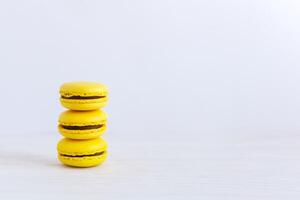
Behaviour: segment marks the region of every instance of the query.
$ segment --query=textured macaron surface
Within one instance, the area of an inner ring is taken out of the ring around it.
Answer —
[[[77,167],[91,167],[96,166],[102,163],[106,160],[107,156],[107,154],[106,152],[100,155],[94,156],[74,157],[69,157],[58,154],[58,159],[64,164],[68,166]]]
[[[72,126],[84,126],[104,124],[107,122],[107,116],[106,112],[100,110],[84,111],[78,111],[68,110],[66,111],[61,113],[61,114],[59,117],[59,125]]]
[[[62,97],[68,97],[66,98],[75,97],[74,99],[82,97],[94,97],[101,96],[99,97],[107,96],[108,94],[108,90],[106,86],[102,84],[94,82],[88,82],[83,81],[79,82],[72,82],[64,83],[60,88],[60,93]]]
[[[107,148],[107,144],[102,138],[98,138],[87,140],[76,140],[65,138],[64,137],[57,145],[57,150],[59,154],[67,155],[72,156],[77,156],[79,157],[85,155],[87,156],[92,155],[99,153],[105,152]]]

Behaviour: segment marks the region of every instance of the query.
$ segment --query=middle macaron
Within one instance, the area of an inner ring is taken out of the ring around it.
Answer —
[[[106,125],[107,123],[107,114],[103,111],[99,110],[87,111],[77,111],[69,110],[62,113],[61,114],[59,118],[58,127],[60,133],[67,138],[74,139],[90,139],[98,137],[102,135],[105,131],[107,127]]]

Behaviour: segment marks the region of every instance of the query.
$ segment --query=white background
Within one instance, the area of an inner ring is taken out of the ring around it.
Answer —
[[[280,199],[284,198],[299,199],[300,195],[300,155],[300,57],[300,3],[296,0],[242,1],[236,0],[220,1],[169,1],[163,0],[141,1],[15,1],[0,1],[0,86],[1,94],[0,191],[0,199],[49,197],[79,199],[86,198],[122,199],[144,198],[201,199]],[[109,131],[104,135],[110,144],[111,156],[104,166],[83,170],[62,167],[56,159],[55,146],[60,137],[56,129],[58,114],[64,110],[59,104],[58,88],[64,81],[87,80],[105,83],[110,89],[110,105],[105,109],[109,115]]]

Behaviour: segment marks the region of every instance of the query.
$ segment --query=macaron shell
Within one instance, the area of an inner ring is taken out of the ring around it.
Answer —
[[[60,90],[60,94],[67,97],[70,96],[96,96],[100,95],[101,96],[108,95],[108,90],[107,86],[104,85],[99,83],[93,82],[81,81],[77,81],[79,82],[68,82],[61,85]]]
[[[60,98],[61,105],[66,108],[68,109],[82,111],[94,110],[104,108],[108,103],[108,99],[107,97],[105,98],[89,100],[67,99]]]
[[[106,131],[107,127],[105,124],[104,126],[98,129],[84,130],[71,130],[65,129],[60,126],[58,126],[58,129],[61,134],[62,135],[67,138],[74,139],[91,139],[96,138],[102,135]]]
[[[78,126],[93,125],[106,123],[107,119],[107,115],[106,112],[100,110],[86,111],[78,111],[68,110],[61,113],[58,121],[60,125],[74,126]]]
[[[107,145],[106,141],[101,138],[97,138],[88,140],[76,140],[65,138],[59,141],[57,145],[57,149],[59,153],[71,155],[82,155],[93,154],[97,152],[106,151],[107,147]]]
[[[60,156],[58,153],[58,159],[64,164],[68,166],[77,167],[91,167],[99,165],[103,163],[107,158],[107,153],[104,154],[100,156],[86,157],[75,158],[69,157]]]

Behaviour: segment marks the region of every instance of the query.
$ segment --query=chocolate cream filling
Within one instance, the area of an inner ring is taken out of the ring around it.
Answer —
[[[62,94],[61,98],[64,99],[73,99],[82,100],[97,99],[105,98],[107,96],[63,96]]]
[[[97,152],[93,154],[79,155],[72,155],[64,154],[60,153],[59,155],[61,156],[68,157],[87,157],[100,156],[106,153],[106,151],[101,151],[103,152]]]
[[[69,130],[85,130],[98,129],[104,126],[104,124],[97,124],[99,125],[94,125],[78,126],[74,126],[60,125],[62,128]]]

